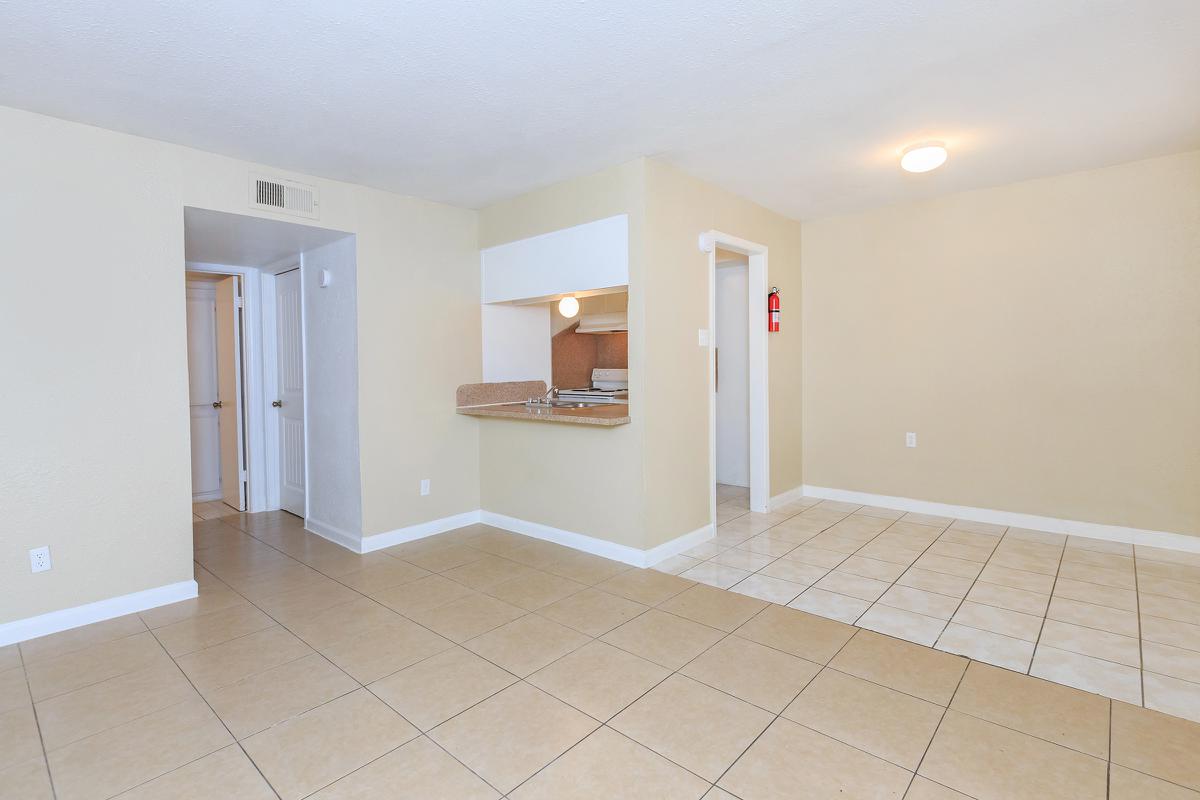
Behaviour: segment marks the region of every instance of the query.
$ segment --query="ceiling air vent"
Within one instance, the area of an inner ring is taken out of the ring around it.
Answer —
[[[285,179],[273,178],[258,174],[250,173],[249,180],[250,207],[254,208],[288,214],[313,219],[319,219],[319,191],[316,187]]]

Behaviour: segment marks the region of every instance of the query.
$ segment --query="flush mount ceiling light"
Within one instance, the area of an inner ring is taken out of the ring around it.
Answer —
[[[573,296],[563,297],[559,302],[558,309],[560,314],[565,318],[569,319],[575,317],[579,311],[579,301]]]
[[[948,154],[944,144],[937,142],[925,142],[904,148],[900,161],[901,167],[908,172],[917,173],[924,173],[935,169],[942,165],[947,160]]]

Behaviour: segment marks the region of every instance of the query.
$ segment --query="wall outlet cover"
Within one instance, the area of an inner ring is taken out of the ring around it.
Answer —
[[[31,572],[36,573],[50,570],[52,566],[50,552],[48,545],[29,550]]]

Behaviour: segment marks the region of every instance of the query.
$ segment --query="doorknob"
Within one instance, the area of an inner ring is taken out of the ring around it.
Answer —
[[[274,400],[276,401],[272,401],[272,406],[278,408],[282,407],[282,402],[279,400]]]
[[[216,401],[212,403],[212,407],[218,409],[219,409],[223,407],[223,402],[221,401]]]

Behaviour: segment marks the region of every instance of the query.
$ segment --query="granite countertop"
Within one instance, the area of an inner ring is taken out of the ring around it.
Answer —
[[[609,405],[598,405],[582,408],[560,407],[529,407],[521,402],[461,407],[456,409],[458,414],[486,417],[498,417],[546,422],[602,426],[615,426],[630,423],[628,404],[616,403]]]

